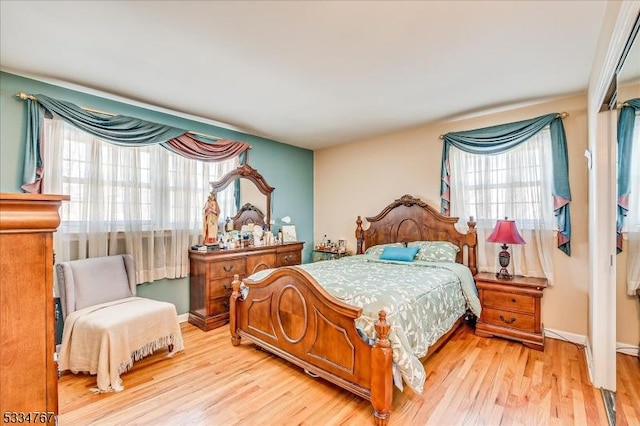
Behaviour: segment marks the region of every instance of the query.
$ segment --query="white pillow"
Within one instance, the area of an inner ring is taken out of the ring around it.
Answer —
[[[380,256],[382,253],[385,247],[404,247],[406,246],[402,243],[397,242],[399,243],[391,243],[376,245],[370,247],[366,249],[365,254],[369,255]]]
[[[448,262],[455,263],[457,254],[460,250],[458,246],[448,241],[416,241],[408,243],[408,247],[419,247],[419,250],[416,256],[415,260],[438,262]]]

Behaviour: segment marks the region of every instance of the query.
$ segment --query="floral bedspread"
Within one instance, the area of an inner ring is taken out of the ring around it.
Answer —
[[[428,348],[451,328],[455,322],[468,308],[479,317],[481,308],[471,271],[465,266],[457,263],[417,261],[409,262],[384,261],[370,255],[357,255],[334,260],[306,264],[298,266],[308,272],[333,296],[349,304],[363,309],[362,316],[356,320],[356,326],[369,338],[375,338],[374,324],[381,309],[387,311],[387,320],[391,327],[389,338],[392,346],[394,363],[406,384],[419,394],[423,391],[426,373],[419,359],[427,354]],[[263,279],[271,270],[264,270],[249,277],[255,280]]]

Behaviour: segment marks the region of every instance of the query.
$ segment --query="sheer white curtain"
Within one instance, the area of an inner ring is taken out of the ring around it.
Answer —
[[[210,190],[209,182],[217,179],[238,165],[238,158],[222,162],[207,163],[188,159],[172,153],[158,145],[139,147],[124,147],[105,142],[58,119],[46,119],[44,127],[44,159],[48,172],[43,181],[46,193],[70,194],[70,202],[63,203],[61,210],[61,226],[54,236],[54,246],[57,261],[61,261],[125,253],[133,254],[136,265],[138,283],[149,282],[159,279],[186,277],[189,271],[188,247],[198,243],[202,234],[202,210]],[[235,204],[232,186],[217,196],[221,209],[220,220],[233,215]]]
[[[470,215],[477,220],[479,271],[494,272],[500,269],[497,259],[501,244],[485,242],[498,220],[507,217],[514,220],[526,244],[509,246],[512,256],[509,268],[512,273],[527,276],[544,276],[553,284],[553,262],[555,218],[553,211],[551,141],[548,127],[511,151],[496,155],[482,155],[470,154],[452,147],[450,154],[451,180],[450,184],[451,202],[451,216],[460,217],[459,226],[463,230]]]
[[[629,295],[635,295],[635,291],[640,288],[640,115],[636,115],[634,126],[631,167],[630,183],[629,210],[625,223],[628,238],[627,257],[627,287]]]

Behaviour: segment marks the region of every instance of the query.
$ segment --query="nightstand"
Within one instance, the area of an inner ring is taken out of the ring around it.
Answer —
[[[511,279],[497,279],[493,273],[479,273],[474,277],[476,282],[482,307],[482,311],[476,325],[476,335],[486,337],[497,336],[518,341],[528,347],[544,351],[544,332],[541,319],[541,301],[544,290],[547,286],[547,278],[538,278],[515,276]]]
[[[332,260],[339,259],[345,256],[351,255],[346,251],[342,252],[331,250],[319,249],[317,248],[313,250],[313,261]]]

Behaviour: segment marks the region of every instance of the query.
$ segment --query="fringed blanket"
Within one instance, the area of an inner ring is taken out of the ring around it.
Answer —
[[[97,392],[120,391],[124,389],[120,375],[130,369],[135,362],[159,349],[174,344],[170,356],[184,348],[183,340],[174,304],[138,297],[131,297],[94,306],[73,312],[66,317],[58,365],[60,371],[85,372],[97,375]]]

